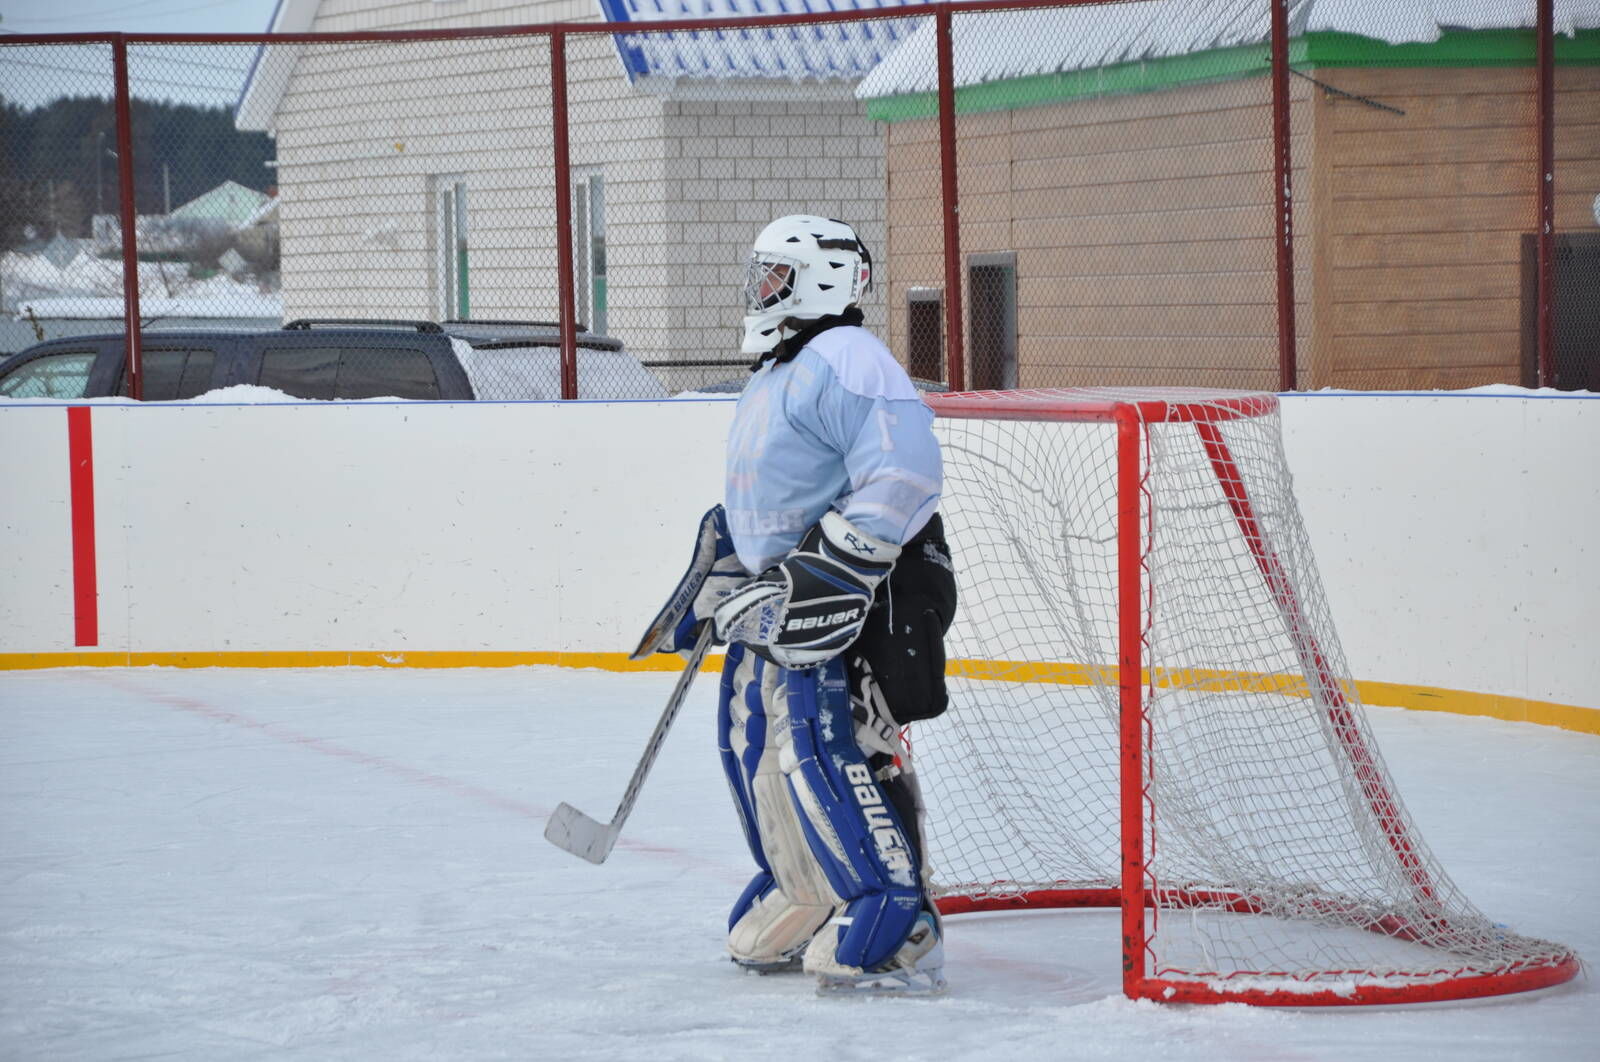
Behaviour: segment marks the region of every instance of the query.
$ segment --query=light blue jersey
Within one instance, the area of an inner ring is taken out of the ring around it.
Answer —
[[[855,326],[840,326],[817,334],[792,361],[770,362],[751,378],[739,400],[731,430],[727,459],[725,508],[738,559],[753,574],[767,569],[792,551],[805,531],[832,507],[864,532],[900,545],[921,530],[935,512],[942,487],[942,460],[931,426],[933,415],[890,352],[872,333]]]

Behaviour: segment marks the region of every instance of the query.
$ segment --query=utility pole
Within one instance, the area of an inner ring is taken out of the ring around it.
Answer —
[[[164,209],[162,214],[166,215],[170,215],[171,211],[170,200],[170,177],[169,164],[163,162]]]
[[[102,160],[105,154],[104,145],[105,130],[100,130],[97,134],[96,163],[96,215],[104,214],[103,205]]]

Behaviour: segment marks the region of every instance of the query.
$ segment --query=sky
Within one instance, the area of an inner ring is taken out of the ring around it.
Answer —
[[[278,0],[34,0],[0,0],[0,43],[9,35],[109,31],[131,33],[257,33],[268,29]],[[130,50],[131,87],[134,96],[210,106],[234,106],[255,46],[136,46]],[[109,46],[102,45],[63,45],[15,49],[0,56],[0,97],[32,108],[64,95],[111,95]]]
[[[11,33],[57,33],[105,31],[148,33],[265,32],[278,0],[64,0],[0,0],[0,31]]]

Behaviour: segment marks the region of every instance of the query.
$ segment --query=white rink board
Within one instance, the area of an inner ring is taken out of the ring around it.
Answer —
[[[564,404],[292,403],[247,406],[94,404],[101,650],[167,652],[406,650],[461,651],[617,651],[630,645],[686,562],[697,518],[720,496],[721,462],[697,456],[721,451],[731,402]],[[6,467],[0,491],[25,513],[51,512],[49,519],[6,520],[2,531],[11,556],[39,556],[42,568],[0,602],[0,653],[72,649],[64,406],[0,407],[0,445],[20,454],[60,439],[59,475],[41,480],[28,461]]]
[[[697,517],[720,496],[729,399],[616,403],[292,403],[253,405],[93,402],[101,651],[168,653],[362,651],[626,652],[680,574]],[[1600,620],[1600,569],[1592,545],[1600,517],[1600,398],[1467,392],[1420,395],[1296,395],[1284,400],[1285,444],[1299,497],[1354,677],[1600,708],[1600,661],[1588,643]],[[21,401],[0,409],[0,543],[11,560],[0,577],[0,654],[73,651],[65,405]]]
[[[1512,395],[1446,391],[1427,395],[1287,395],[1282,404],[1287,461],[1343,645],[1355,678],[1497,694],[1585,707],[1600,707],[1600,538],[1600,396]]]

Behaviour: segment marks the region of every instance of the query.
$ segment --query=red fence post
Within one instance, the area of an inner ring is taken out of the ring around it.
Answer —
[[[1536,320],[1537,382],[1539,387],[1553,386],[1555,381],[1553,338],[1553,304],[1554,282],[1553,267],[1554,219],[1554,160],[1553,129],[1554,109],[1553,0],[1537,0],[1536,44],[1539,175],[1537,196],[1539,224],[1536,240],[1537,270],[1537,313]]]
[[[1276,243],[1279,391],[1292,391],[1298,387],[1293,256],[1293,219],[1290,129],[1288,0],[1271,0],[1271,81],[1273,121],[1274,190],[1276,214]]]
[[[938,77],[938,119],[944,240],[947,384],[954,391],[965,390],[965,380],[959,224],[959,201],[956,160],[955,98],[953,80],[953,49],[951,8],[942,5],[936,13],[936,42]]]
[[[142,347],[136,222],[137,216],[133,170],[130,99],[126,39],[119,33],[112,41],[114,67],[117,164],[120,197],[119,210],[122,250],[126,367],[129,395],[136,400],[143,399]]]
[[[551,93],[555,202],[560,345],[561,398],[574,400],[578,394],[576,358],[575,301],[573,267],[573,235],[572,230],[565,34],[558,29],[551,33]]]

